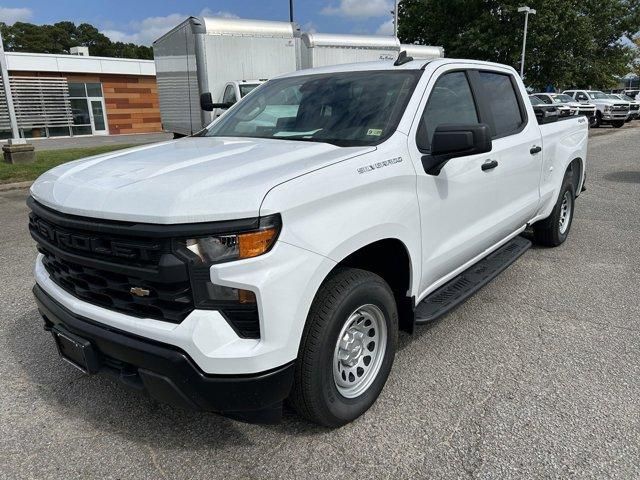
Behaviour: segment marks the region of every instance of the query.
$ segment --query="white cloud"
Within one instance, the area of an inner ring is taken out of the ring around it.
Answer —
[[[113,41],[120,41],[126,43],[132,43],[144,45],[150,45],[157,39],[187,18],[186,14],[175,13],[164,16],[149,17],[139,21],[132,21],[122,28],[116,28],[104,29],[101,32]],[[236,15],[227,11],[213,11],[209,8],[205,8],[200,12],[200,16],[215,16],[229,18],[240,18]]]
[[[301,29],[303,32],[316,33],[318,31],[316,26],[313,21],[309,21],[302,25]]]
[[[8,25],[12,25],[16,22],[22,21],[23,22],[27,21],[31,19],[33,15],[33,11],[28,8],[16,8],[0,7],[0,20]]]
[[[381,35],[392,35],[394,34],[394,30],[393,19],[389,19],[383,23],[379,26],[376,32],[376,34]]]
[[[372,17],[378,17],[388,15],[395,5],[389,0],[339,0],[338,6],[332,5],[324,8],[320,13],[327,15],[341,15],[349,17],[363,18]]]
[[[200,12],[200,16],[211,16],[229,18],[240,18],[239,16],[231,12],[218,10],[220,11],[214,11],[207,7]]]

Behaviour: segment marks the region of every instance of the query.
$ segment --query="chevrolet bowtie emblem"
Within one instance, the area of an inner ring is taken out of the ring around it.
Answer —
[[[148,296],[150,295],[150,290],[139,287],[131,287],[129,292],[133,295],[141,297]]]

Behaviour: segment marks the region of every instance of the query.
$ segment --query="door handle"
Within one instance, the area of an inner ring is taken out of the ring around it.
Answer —
[[[542,151],[542,147],[533,145],[530,150],[530,154],[534,155]]]
[[[498,161],[496,160],[488,160],[482,164],[481,168],[483,171],[487,171],[496,168],[498,165]]]

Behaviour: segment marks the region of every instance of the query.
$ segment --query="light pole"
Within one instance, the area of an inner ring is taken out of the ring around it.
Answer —
[[[536,10],[531,8],[527,6],[523,6],[518,8],[518,12],[524,12],[525,14],[524,32],[523,41],[521,62],[520,71],[520,75],[523,79],[524,69],[525,58],[526,44],[528,23],[528,18],[529,14],[536,14]]]

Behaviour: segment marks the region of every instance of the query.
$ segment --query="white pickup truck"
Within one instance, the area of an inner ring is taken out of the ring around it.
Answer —
[[[335,66],[296,72],[266,82],[196,136],[101,155],[59,166],[42,175],[30,188],[30,231],[38,246],[34,292],[39,309],[63,359],[87,373],[106,372],[164,402],[254,421],[277,421],[286,398],[302,416],[325,426],[341,426],[365,412],[381,393],[396,355],[398,332],[439,318],[497,275],[532,244],[521,233],[532,226],[534,240],[547,247],[563,244],[570,230],[576,197],[584,186],[588,122],[581,116],[539,126],[520,78],[512,68],[494,63],[449,59],[413,61],[401,55],[398,60]]]

